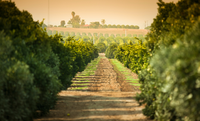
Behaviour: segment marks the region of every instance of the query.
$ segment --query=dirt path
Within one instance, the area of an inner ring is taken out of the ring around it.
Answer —
[[[102,58],[99,63],[96,71],[95,76],[98,77],[94,80],[96,80],[95,83],[92,84],[90,89],[94,91],[100,92],[105,91],[115,91],[119,92],[121,91],[121,87],[119,83],[117,81],[117,73],[114,71],[113,66],[112,66],[107,58]]]
[[[119,34],[121,35],[125,33],[124,29],[120,28],[122,29],[118,28],[110,28],[100,29],[84,28],[68,28],[56,27],[52,27],[47,29],[54,31],[55,30],[59,32],[61,31],[65,32],[69,32],[69,33],[73,32],[77,33],[78,31],[81,35],[83,32],[86,33],[88,36],[88,33],[92,33],[90,34],[96,33],[101,34],[99,33],[106,34],[110,34],[108,35],[115,34],[113,35]],[[146,35],[148,32],[148,30],[144,29],[128,29],[127,34],[133,34],[131,35],[135,34],[140,35],[138,34]]]
[[[49,114],[39,119],[35,119],[34,121],[147,121],[147,119],[142,113],[142,107],[139,107],[138,103],[132,98],[136,95],[136,91],[131,90],[131,92],[125,91],[124,93],[122,88],[121,83],[118,79],[118,74],[114,70],[112,66],[107,58],[101,58],[95,74],[91,76],[89,83],[90,87],[85,90],[81,91],[70,91],[72,90],[64,91],[59,92],[59,98],[55,107],[55,109],[51,110]],[[102,53],[100,56],[105,57]]]

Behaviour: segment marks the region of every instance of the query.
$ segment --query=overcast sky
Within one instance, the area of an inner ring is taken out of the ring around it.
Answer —
[[[90,22],[99,21],[100,23],[102,19],[105,19],[105,24],[118,24],[123,25],[121,24],[128,25],[137,25],[142,29],[143,29],[145,25],[145,21],[147,21],[149,26],[153,22],[153,18],[155,18],[157,14],[157,8],[158,8],[157,4],[158,0],[11,0],[15,2],[17,7],[21,10],[25,10],[29,11],[32,15],[34,20],[37,21],[37,20],[41,21],[45,19],[44,23],[46,24],[59,25],[61,20],[65,20],[67,22],[66,23],[72,18],[71,13],[74,10],[75,14],[80,16],[80,18],[85,20],[86,24],[90,24]],[[179,0],[162,0],[165,2],[173,2],[175,3]]]

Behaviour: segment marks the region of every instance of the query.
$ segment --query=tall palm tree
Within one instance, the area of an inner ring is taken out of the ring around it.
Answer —
[[[85,25],[85,20],[83,19],[82,18],[81,25]]]
[[[103,20],[101,22],[103,26],[105,23],[105,19],[101,19]]]
[[[75,12],[73,10],[72,13],[71,12],[73,19],[75,15]]]

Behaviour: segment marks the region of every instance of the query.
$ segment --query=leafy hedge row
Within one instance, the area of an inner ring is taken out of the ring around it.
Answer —
[[[100,53],[104,53],[105,52],[107,47],[106,47],[105,43],[101,42],[97,44],[98,52]]]
[[[171,46],[167,47],[161,47],[161,49],[155,53],[150,62],[150,67],[147,69],[142,71],[139,75],[140,81],[142,84],[141,88],[142,92],[139,96],[138,94],[137,100],[142,104],[147,104],[144,110],[144,114],[158,120],[189,120],[193,121],[200,120],[200,101],[199,103],[200,97],[200,88],[199,83],[200,75],[199,70],[200,58],[199,49],[200,43],[199,38],[200,40],[200,19],[193,27],[189,32],[185,33],[183,39],[179,39]]]
[[[110,59],[113,58],[115,58],[117,47],[118,49],[119,44],[115,43],[111,43],[111,45],[106,49],[105,56]]]
[[[127,66],[133,70],[133,71],[138,73],[141,85],[141,92],[136,98],[140,104],[145,104],[145,109],[142,111],[145,115],[160,121],[196,121],[200,120],[200,88],[199,84],[200,76],[200,52],[199,48],[200,44],[200,17],[200,0],[180,0],[177,4],[171,3],[165,3],[161,0],[159,0],[158,5],[158,14],[154,20],[151,26],[150,32],[147,36],[147,41],[146,45],[149,56],[145,56],[137,59],[149,58],[147,66],[144,64],[145,68],[144,68],[139,72],[141,68],[131,68],[131,66]],[[133,61],[138,58],[135,56],[131,56],[131,52],[126,55],[126,49],[119,48],[123,54],[121,56],[117,56],[118,59],[126,65],[127,61],[128,62],[136,64],[138,63]],[[140,67],[144,67],[141,64]],[[131,50],[133,48],[128,48]]]
[[[148,64],[148,58],[149,54],[144,43],[143,44],[141,40],[139,40],[137,44],[133,44],[131,41],[129,44],[119,45],[119,46],[115,52],[115,58],[117,59],[127,67],[131,69],[133,72],[137,73],[143,69],[147,68]]]
[[[36,116],[36,112],[40,112],[40,114],[45,114],[52,108],[53,108],[56,102],[58,92],[62,89],[66,89],[71,83],[70,81],[75,74],[79,71],[82,71],[85,67],[90,61],[98,56],[98,52],[96,47],[92,43],[80,41],[77,41],[70,37],[66,40],[64,40],[58,35],[52,36],[48,36],[46,30],[42,29],[42,23],[37,22],[33,21],[32,16],[26,11],[20,11],[13,2],[2,1],[0,4],[0,73],[0,120],[5,121],[25,121],[32,120],[34,116]]]

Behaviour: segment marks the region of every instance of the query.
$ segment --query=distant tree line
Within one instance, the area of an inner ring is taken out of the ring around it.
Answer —
[[[132,29],[139,29],[139,26],[135,25],[136,26],[132,25],[121,25],[117,24],[119,25],[112,24],[114,25],[108,24],[109,25],[105,24],[105,20],[104,19],[100,22],[103,24],[101,24],[98,22],[91,22],[89,26],[85,27],[88,28],[119,28]]]
[[[151,28],[151,26],[147,26],[146,28],[145,26],[145,29],[150,30]]]
[[[97,21],[93,22],[89,22],[91,23],[88,25],[84,24],[86,23],[84,19],[81,20],[80,16],[75,14],[75,13],[73,10],[71,14],[72,16],[72,18],[66,23],[69,25],[73,25],[70,27],[77,28],[97,28],[95,29],[102,28],[116,28],[131,29],[139,29],[139,26],[135,25],[120,25],[118,24],[119,25],[112,24],[114,25],[109,24],[105,24],[105,22],[106,22],[104,18],[103,20],[102,18],[101,23]],[[68,27],[67,25],[65,26],[66,22],[65,24],[65,20],[61,20],[60,25],[58,26],[54,25],[54,26],[53,25],[49,25],[49,27],[64,27]]]
[[[139,29],[139,26],[135,25],[118,25],[112,24],[114,25],[108,24],[109,25],[104,24],[106,25],[100,25],[101,28],[119,28],[132,29]]]

